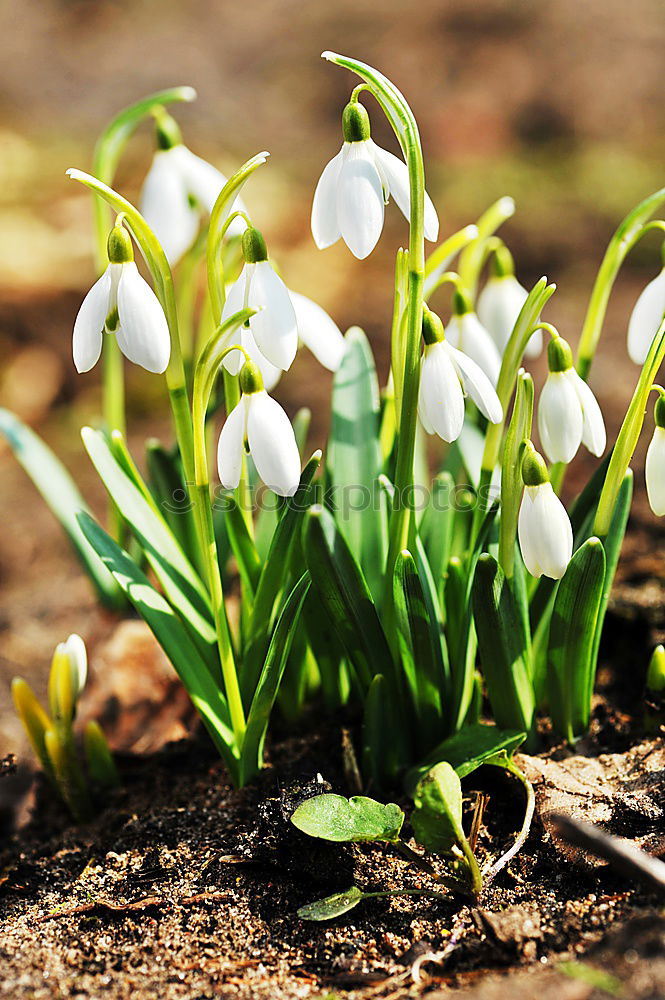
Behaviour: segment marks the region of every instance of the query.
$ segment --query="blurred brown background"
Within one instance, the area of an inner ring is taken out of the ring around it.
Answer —
[[[637,201],[665,184],[664,76],[665,10],[662,0],[554,0],[547,4],[533,0],[424,0],[412,6],[396,2],[256,0],[252,3],[154,0],[1,0],[0,13],[0,398],[39,430],[81,477],[82,487],[95,505],[102,497],[78,442],[78,427],[98,414],[99,371],[77,378],[70,360],[71,328],[78,304],[93,278],[90,196],[63,176],[69,165],[89,169],[95,135],[119,109],[148,92],[182,82],[197,87],[199,101],[176,110],[189,146],[227,171],[263,148],[273,155],[246,188],[248,204],[290,286],[319,299],[343,328],[357,322],[369,331],[385,376],[394,251],[407,239],[404,219],[391,206],[379,249],[365,262],[357,262],[342,245],[317,253],[309,231],[310,200],[321,169],[341,144],[339,116],[354,80],[319,57],[327,47],[366,60],[386,72],[406,94],[421,124],[429,188],[439,210],[443,236],[474,219],[502,194],[514,195],[519,211],[501,232],[517,256],[518,275],[527,286],[544,273],[560,287],[546,315],[575,344],[595,271],[616,224]],[[94,642],[108,637],[114,623],[99,612],[59,530],[15,462],[3,449],[0,453],[0,585],[2,589],[0,677],[0,751],[19,746],[17,723],[6,710],[11,675],[42,676],[54,643],[75,629]],[[593,378],[613,438],[637,376],[625,353],[626,321],[639,290],[658,270],[658,242],[652,237],[632,254],[616,288]],[[322,444],[330,379],[305,352],[281,385],[278,395],[290,409],[313,403],[316,413],[312,446]],[[648,584],[651,604],[662,602],[656,523],[639,497],[635,510],[627,586]],[[161,383],[134,370],[128,374],[136,447],[147,433],[168,433]],[[117,177],[117,187],[134,199],[150,160],[153,142],[147,126],[132,141]],[[376,140],[396,151],[395,140],[368,99]],[[591,465],[581,456],[576,462],[583,472]]]

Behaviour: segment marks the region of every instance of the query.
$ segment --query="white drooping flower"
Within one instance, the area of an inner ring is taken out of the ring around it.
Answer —
[[[665,266],[658,276],[648,283],[640,295],[634,307],[630,318],[628,332],[628,352],[631,359],[636,364],[643,365],[645,361],[652,342],[665,316]]]
[[[572,556],[573,536],[571,523],[564,506],[552,488],[544,461],[529,442],[522,463],[522,476],[524,488],[518,519],[518,537],[523,560],[528,571],[534,578],[544,575],[553,579],[560,579],[564,574]]]
[[[243,453],[246,446],[254,462],[258,474],[267,487],[277,494],[283,496],[292,496],[298,487],[301,470],[300,458],[294,432],[288,417],[283,408],[265,390],[259,369],[249,360],[244,365],[240,373],[241,398],[224,423],[219,439],[217,457],[219,478],[225,488],[234,489],[238,486],[241,474]]]
[[[461,433],[464,420],[464,395],[468,393],[485,417],[492,423],[500,423],[503,417],[502,407],[492,384],[480,367],[463,352],[455,348],[446,340],[440,318],[424,306],[423,315],[423,334],[425,345],[422,362],[418,406],[419,417],[427,433],[436,434],[447,442],[455,441]]]
[[[592,390],[574,369],[571,350],[567,342],[559,337],[553,337],[548,347],[549,374],[540,396],[538,411],[538,429],[543,448],[550,462],[570,463],[582,443],[596,458],[603,454],[606,444],[606,432],[602,413]]]
[[[57,644],[54,654],[49,679],[49,705],[53,719],[70,722],[75,714],[77,701],[85,685],[87,677],[87,651],[83,640],[78,634],[71,634],[66,641]]]
[[[323,367],[334,373],[339,369],[346,346],[343,334],[335,322],[323,308],[315,302],[302,294],[289,290],[289,292],[296,316],[299,340],[309,349]]]
[[[665,394],[662,390],[654,410],[655,424],[654,433],[647,452],[645,470],[645,475],[648,499],[652,510],[658,516],[665,516]]]
[[[104,332],[115,335],[122,352],[129,360],[154,373],[164,373],[169,363],[171,347],[169,328],[161,305],[152,289],[139,273],[135,264],[130,236],[121,225],[116,225],[111,232],[108,242],[109,266],[87,294],[76,317],[73,334],[73,359],[78,372],[83,373],[92,369],[100,357]]]
[[[192,245],[199,231],[202,215],[211,213],[218,196],[227,181],[226,177],[214,166],[192,152],[183,143],[179,128],[173,119],[165,113],[157,121],[157,139],[158,147],[143,185],[140,198],[140,211],[159,241],[171,266],[175,266],[183,255]],[[228,234],[237,235],[244,231],[245,223],[238,217],[229,226]],[[229,215],[232,211],[245,210],[241,198],[236,198],[229,209]]]
[[[477,308],[478,317],[493,339],[500,354],[503,355],[508,342],[521,310],[528,296],[528,292],[515,277],[512,256],[505,246],[501,246],[495,253],[493,260],[493,271],[488,281],[478,297]],[[524,352],[524,357],[533,358],[539,355],[542,349],[542,331],[538,330],[530,337]]]
[[[488,377],[493,386],[496,386],[501,366],[501,359],[498,349],[489,333],[473,310],[470,302],[461,291],[457,290],[454,295],[453,304],[453,315],[446,329],[446,336],[451,345],[461,351],[474,361]]]
[[[392,196],[405,217],[409,219],[410,195],[408,168],[400,158],[376,145],[370,137],[369,117],[365,108],[355,100],[345,107],[342,120],[344,140],[341,150],[325,167],[315,190],[311,219],[312,234],[318,249],[324,249],[336,243],[341,237],[355,256],[360,259],[367,257],[374,248],[381,234],[384,221],[384,206]],[[433,241],[437,240],[439,225],[437,214],[429,196],[425,192],[424,233],[426,239]]]

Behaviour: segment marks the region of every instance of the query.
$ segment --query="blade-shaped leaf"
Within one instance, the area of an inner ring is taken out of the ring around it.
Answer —
[[[306,799],[292,814],[291,823],[308,836],[335,842],[372,842],[377,841],[393,843],[397,841],[404,821],[404,812],[394,803],[384,804],[365,796],[356,796],[349,799],[335,794],[326,794]]]
[[[422,764],[408,772],[405,781],[405,788],[408,794],[412,794],[417,783],[437,762],[446,761],[455,769],[460,779],[471,773],[495,755],[501,752],[511,754],[525,741],[526,733],[513,730],[503,730],[493,725],[475,724],[466,727],[448,738],[429,754]]]
[[[51,450],[36,434],[8,410],[0,408],[0,432],[4,435],[17,459],[27,473],[68,536],[78,555],[102,602],[109,607],[116,608],[123,605],[122,594],[115,581],[81,531],[76,516],[79,511],[89,511],[87,506],[70,475]]]
[[[559,585],[551,618],[548,648],[548,676],[550,685],[551,713],[557,731],[571,743],[588,728],[591,695],[595,673],[593,657],[597,620],[603,596],[606,562],[603,546],[598,538],[590,538],[574,554]]]
[[[261,571],[260,559],[246,523],[235,499],[230,494],[220,498],[216,501],[224,512],[227,533],[230,545],[236,560],[241,579],[247,595],[251,598],[255,593]]]

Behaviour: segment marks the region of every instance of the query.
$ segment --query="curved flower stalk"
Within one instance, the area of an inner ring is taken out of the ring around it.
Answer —
[[[464,394],[468,393],[486,418],[493,423],[499,423],[503,417],[503,411],[495,391],[489,380],[480,367],[462,351],[455,348],[446,340],[441,319],[424,306],[423,315],[423,336],[425,343],[421,374],[418,411],[422,423],[428,434],[436,434],[447,442],[455,441],[461,433],[464,420]]]
[[[552,338],[548,346],[548,359],[549,375],[541,393],[538,411],[538,429],[543,448],[550,462],[567,464],[573,459],[582,443],[594,456],[599,457],[603,454],[606,444],[606,432],[601,410],[591,388],[575,371],[570,345],[551,328]]]
[[[513,258],[508,249],[503,244],[495,250],[492,260],[490,277],[479,295],[477,303],[477,312],[479,320],[491,335],[501,356],[504,352],[515,324],[528,295],[527,291],[515,277]],[[542,350],[542,333],[537,329],[528,342],[524,351],[524,358],[536,358]]]
[[[524,490],[518,520],[518,534],[523,560],[528,571],[533,577],[547,576],[553,579],[560,579],[564,574],[572,556],[573,537],[571,523],[565,508],[552,489],[544,460],[528,441],[522,461],[522,475]]]
[[[344,140],[341,150],[325,167],[315,190],[311,218],[312,233],[318,249],[325,249],[342,238],[356,258],[363,259],[371,253],[380,238],[384,221],[384,207],[391,195],[406,218],[410,218],[410,195],[408,167],[402,160],[375,144],[372,140],[368,113],[355,94],[341,115]],[[424,233],[426,239],[436,242],[439,226],[437,213],[429,196],[425,192]]]
[[[500,355],[492,338],[473,309],[470,301],[458,286],[453,297],[453,314],[447,326],[447,337],[453,347],[457,348],[469,357],[485,374],[494,387],[497,383],[501,365]]]
[[[114,335],[123,354],[131,361],[154,373],[163,373],[168,366],[171,350],[170,334],[165,314],[154,292],[138,272],[134,259],[131,238],[119,219],[108,238],[107,249],[109,262],[107,268],[85,297],[75,320],[73,335],[73,357],[78,373],[87,372],[95,366],[101,354],[104,332]]]
[[[283,408],[266,392],[258,366],[247,360],[240,372],[241,399],[226,419],[219,438],[217,456],[219,479],[226,489],[236,489],[239,483],[245,446],[252,457],[260,478],[275,493],[282,496],[292,496],[298,487],[301,471],[300,458],[293,428]]]
[[[652,510],[659,517],[665,516],[665,390],[659,387],[655,387],[659,394],[654,410],[655,429],[646,455],[645,476],[648,499]]]
[[[658,276],[648,283],[640,295],[633,309],[629,322],[627,344],[629,357],[632,361],[640,366],[644,364],[650,347],[665,316],[665,266]]]
[[[214,166],[195,154],[184,145],[179,127],[172,117],[162,109],[155,111],[157,148],[141,192],[140,203],[141,212],[160,242],[171,266],[175,266],[193,243],[199,230],[203,213],[210,215],[220,193],[227,183],[227,178]],[[242,216],[238,215],[229,228],[229,235],[240,235],[246,227]],[[230,206],[229,211],[246,211],[239,196]]]

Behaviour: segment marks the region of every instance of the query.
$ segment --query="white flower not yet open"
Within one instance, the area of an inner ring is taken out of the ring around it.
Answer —
[[[572,556],[573,536],[571,523],[564,506],[552,488],[544,461],[529,443],[522,462],[522,474],[524,489],[518,520],[518,537],[523,560],[528,571],[534,577],[544,576],[559,580],[564,574]]]
[[[548,347],[549,374],[540,396],[538,411],[538,429],[543,449],[551,462],[569,463],[574,457],[582,443],[596,458],[603,454],[606,444],[606,432],[603,417],[598,403],[590,387],[575,371],[569,345],[561,337],[553,337]]]

